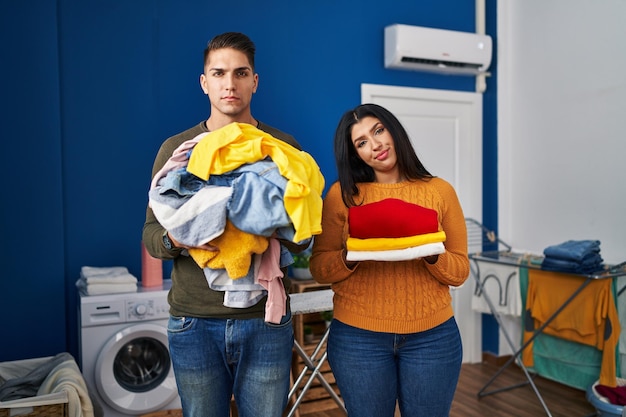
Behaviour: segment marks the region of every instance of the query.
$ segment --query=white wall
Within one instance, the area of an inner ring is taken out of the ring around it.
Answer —
[[[499,236],[519,250],[541,253],[545,247],[571,239],[597,239],[601,241],[601,254],[606,262],[615,263],[626,260],[626,22],[626,0],[499,0],[498,5],[498,60]]]

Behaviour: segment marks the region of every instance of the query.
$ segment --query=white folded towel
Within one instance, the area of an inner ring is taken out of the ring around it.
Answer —
[[[118,293],[137,292],[137,287],[138,279],[129,272],[127,268],[122,266],[108,267],[100,267],[82,266],[80,273],[80,279],[76,281],[76,285],[82,294],[91,295]]]
[[[80,279],[76,281],[76,285],[79,290],[82,294],[87,295],[96,295],[103,294],[122,293],[137,292],[137,283],[107,283],[101,284],[97,283],[87,284],[84,279]]]
[[[134,275],[130,274],[127,268],[122,266],[112,267],[99,267],[83,266],[80,273],[81,277],[85,282],[87,284],[95,283],[100,284],[108,283],[113,284],[120,284],[125,283],[132,284],[136,284],[138,281]]]
[[[402,249],[369,251],[365,251],[347,250],[346,260],[350,261],[364,261],[368,260],[377,261],[400,261],[411,260],[429,256],[441,254],[445,252],[445,245],[441,242],[435,242]]]

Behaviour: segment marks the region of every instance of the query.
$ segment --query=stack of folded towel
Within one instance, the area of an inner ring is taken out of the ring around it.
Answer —
[[[349,209],[349,236],[346,243],[347,249],[347,261],[375,260],[380,261],[394,261],[409,260],[444,253],[445,232],[439,230],[438,215],[435,210],[410,203],[397,199],[389,198],[381,201],[360,206],[354,206]]]
[[[76,281],[76,285],[83,294],[90,295],[135,292],[137,291],[137,279],[134,275],[130,274],[126,267],[97,267],[83,266],[80,273],[81,277]]]
[[[541,268],[546,270],[579,274],[589,274],[599,271],[603,269],[603,260],[600,254],[600,241],[596,240],[569,240],[560,244],[551,246],[544,249],[544,254],[545,258],[542,262]]]

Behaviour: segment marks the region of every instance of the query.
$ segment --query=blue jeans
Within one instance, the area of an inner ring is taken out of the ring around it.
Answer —
[[[234,395],[239,417],[281,416],[287,404],[293,343],[293,332],[291,316],[289,312],[278,325],[265,323],[263,319],[211,319],[171,316],[168,325],[168,336],[170,353],[184,417],[229,417],[231,395]]]
[[[328,342],[328,359],[339,389],[350,417],[393,417],[397,400],[402,416],[413,417],[448,417],[460,373],[462,358],[462,347],[460,335],[455,319],[452,318],[437,327],[427,331],[409,334],[398,334],[374,332],[360,329],[347,325],[337,320],[332,321]]]
[[[544,249],[544,256],[549,257],[579,262],[591,255],[598,254],[600,251],[600,240],[569,240],[560,244],[549,246]]]

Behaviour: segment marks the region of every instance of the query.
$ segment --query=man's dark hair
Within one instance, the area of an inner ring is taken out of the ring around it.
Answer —
[[[204,51],[204,63],[206,64],[210,52],[216,50],[226,48],[231,48],[239,51],[245,54],[253,71],[255,68],[254,58],[255,54],[255,45],[247,35],[237,32],[227,32],[216,36],[208,42],[207,46]]]

